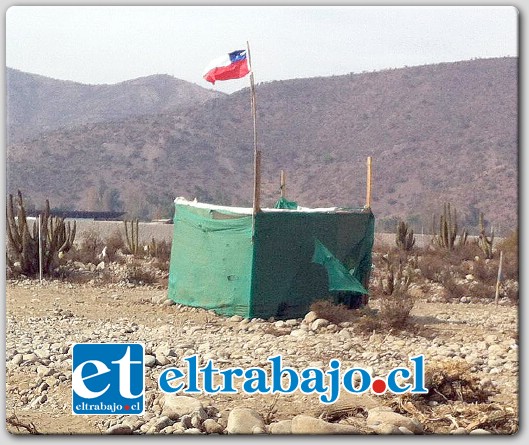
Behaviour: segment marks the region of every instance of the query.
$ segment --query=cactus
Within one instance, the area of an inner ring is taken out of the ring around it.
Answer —
[[[493,255],[493,249],[494,231],[495,230],[491,229],[490,237],[487,236],[485,232],[484,220],[484,216],[482,212],[480,212],[479,222],[480,228],[480,233],[477,239],[477,242],[479,246],[484,253],[487,259],[492,259]]]
[[[139,219],[133,220],[124,220],[125,232],[125,236],[127,247],[131,254],[135,256],[139,254],[140,250],[139,243]],[[130,222],[130,230],[128,228]]]
[[[149,256],[154,258],[157,256],[158,252],[158,245],[154,237],[152,237],[151,241],[147,246],[147,251]]]
[[[446,249],[450,251],[456,247],[456,242],[458,229],[457,218],[457,211],[454,207],[452,215],[450,203],[444,203],[443,215],[441,215],[438,229],[436,226],[436,217],[434,214],[433,223],[433,242],[438,246]],[[461,245],[466,245],[468,234],[464,228],[461,234],[460,233],[458,244]]]
[[[7,259],[11,268],[17,263],[22,273],[28,276],[35,276],[39,271],[39,246],[38,219],[34,222],[31,230],[29,229],[22,194],[19,190],[16,213],[12,194],[9,195],[7,206],[7,218],[8,252]],[[46,200],[46,206],[41,216],[42,271],[47,275],[51,273],[55,267],[61,254],[68,251],[72,247],[76,232],[76,225],[75,220],[72,227],[69,222],[65,224],[64,219],[50,215],[49,200]]]
[[[396,263],[395,265],[396,260],[388,254],[381,256],[386,265],[387,269],[386,278],[381,280],[380,285],[380,289],[384,295],[395,295],[399,296],[406,292],[412,280],[411,274],[407,270],[405,273],[403,262],[399,258],[397,269],[395,272]]]
[[[413,230],[409,230],[408,225],[404,221],[400,221],[397,226],[396,239],[395,239],[397,247],[398,247],[402,250],[406,251],[410,251],[414,246],[416,241],[415,239]]]

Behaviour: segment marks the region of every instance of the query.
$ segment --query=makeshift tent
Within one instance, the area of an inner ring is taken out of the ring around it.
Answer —
[[[209,309],[224,315],[240,315],[247,318],[259,317],[294,318],[304,316],[314,300],[327,299],[355,307],[365,294],[371,268],[371,253],[374,237],[374,217],[370,209],[323,208],[315,209],[302,208],[287,200],[279,200],[274,209],[262,209],[252,218],[252,209],[220,206],[188,201],[178,197],[175,202],[174,229],[168,287],[169,298],[177,303]]]

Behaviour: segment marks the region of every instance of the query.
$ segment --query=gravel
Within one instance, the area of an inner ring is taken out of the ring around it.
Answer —
[[[208,325],[191,322],[172,326],[170,330],[154,328],[119,316],[111,320],[91,320],[64,310],[51,310],[47,316],[16,317],[8,313],[6,328],[7,399],[9,408],[18,411],[41,410],[43,406],[57,415],[69,413],[71,408],[50,394],[60,391],[71,395],[71,347],[74,342],[144,342],[146,353],[146,408],[144,416],[107,416],[102,420],[94,420],[104,434],[208,434],[284,432],[291,428],[290,423],[272,427],[263,420],[266,413],[245,408],[244,398],[233,402],[229,413],[220,412],[212,399],[202,400],[195,405],[191,401],[164,395],[157,387],[157,378],[162,370],[169,366],[185,366],[183,358],[197,353],[202,366],[211,358],[218,367],[241,367],[260,366],[270,371],[269,356],[279,354],[283,356],[283,365],[300,370],[309,366],[326,367],[331,358],[340,358],[343,367],[368,367],[374,375],[385,375],[394,367],[410,365],[409,358],[423,352],[426,363],[450,359],[467,361],[483,384],[514,398],[517,393],[518,363],[518,342],[510,333],[517,330],[517,311],[515,307],[497,309],[492,305],[487,306],[465,302],[440,305],[434,324],[466,327],[460,333],[456,330],[449,336],[439,334],[433,337],[393,332],[359,333],[353,323],[334,324],[311,313],[303,319],[277,321],[256,319],[248,320],[235,316],[225,319],[211,315],[217,321]],[[364,421],[373,433],[418,434],[424,431],[419,419],[407,414],[393,412],[369,410]],[[202,310],[176,305],[164,307],[165,299],[159,297],[150,310],[172,311],[177,318]],[[332,426],[298,417],[292,427],[297,432],[301,425],[308,424],[312,430],[333,431]],[[452,434],[486,434],[486,430],[465,431],[454,427]],[[347,431],[353,428],[334,427],[338,431]],[[22,374],[33,377],[26,379],[16,378]]]

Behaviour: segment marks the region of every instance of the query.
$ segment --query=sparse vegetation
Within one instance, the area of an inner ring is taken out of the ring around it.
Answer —
[[[60,257],[71,249],[76,235],[76,223],[70,226],[70,222],[65,223],[63,218],[51,215],[49,201],[46,200],[45,209],[33,223],[30,231],[22,194],[19,190],[16,207],[13,200],[13,195],[9,195],[7,206],[7,237],[8,241],[7,252],[7,262],[12,273],[21,273],[27,276],[35,276],[42,269],[43,275],[49,275],[53,273],[58,265]]]
[[[396,237],[395,241],[398,248],[407,252],[411,251],[416,241],[414,236],[414,232],[408,226],[408,224],[403,221],[399,221],[397,226]]]
[[[458,242],[456,244],[456,239],[458,235],[458,225],[457,212],[456,208],[452,207],[450,203],[445,203],[443,207],[443,213],[440,217],[438,226],[436,222],[437,218],[434,214],[433,221],[433,228],[432,226],[433,237],[432,241],[435,246],[450,251],[454,250],[458,246],[462,246],[466,244],[468,234],[465,228],[459,236]]]
[[[125,280],[130,283],[135,284],[141,285],[152,284],[156,282],[156,276],[153,270],[146,268],[144,264],[138,260],[134,260],[126,265],[126,271]]]
[[[492,259],[493,255],[494,230],[492,228],[490,234],[488,237],[485,230],[484,217],[483,213],[480,213],[479,222],[480,232],[477,241],[479,246],[485,255],[486,259]]]
[[[381,257],[386,266],[386,274],[379,282],[379,286],[380,318],[384,325],[391,328],[403,328],[408,324],[410,313],[414,305],[413,297],[408,293],[408,289],[412,281],[413,273],[404,260],[400,257],[395,257],[388,254]]]
[[[124,224],[126,245],[129,253],[134,254],[132,255],[137,256],[140,254],[139,235],[139,219],[133,220],[123,220]]]

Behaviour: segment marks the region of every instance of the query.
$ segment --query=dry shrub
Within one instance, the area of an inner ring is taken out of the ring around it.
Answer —
[[[519,239],[518,236],[518,229],[510,233],[505,239],[498,243],[497,248],[498,251],[503,250],[504,254],[511,253],[517,256],[518,252]]]
[[[107,248],[106,253],[109,261],[115,261],[119,259],[117,253],[119,250],[123,251],[125,247],[124,239],[120,230],[116,228],[110,235],[105,238],[104,244]]]
[[[480,282],[476,282],[471,284],[469,288],[471,295],[475,297],[493,299],[495,295],[495,286],[488,285]]]
[[[392,255],[389,253],[382,258],[386,265],[386,271],[379,284],[380,320],[387,327],[401,329],[406,327],[409,322],[409,316],[414,304],[414,299],[408,292],[408,288],[414,278],[414,272],[407,259],[400,256]],[[413,263],[417,262],[414,259]]]
[[[518,260],[519,256],[518,244],[519,246],[518,235],[518,231],[514,231],[509,236],[499,243],[496,250],[503,252],[503,261],[502,272],[505,279],[519,280],[519,264]]]
[[[471,373],[471,366],[465,360],[445,360],[443,361],[427,364],[425,371],[425,386],[428,390],[428,393],[424,395],[417,395],[416,397],[424,398],[430,401],[435,401],[439,403],[446,403],[452,401],[457,401],[469,403],[483,403],[488,401],[489,397],[493,394],[489,388],[483,388],[477,376]]]
[[[98,256],[102,251],[104,247],[104,244],[97,231],[93,229],[90,229],[83,232],[80,238],[80,242],[71,249],[65,256],[66,259],[70,259],[74,261],[78,261],[85,264],[89,263],[96,264],[101,261]]]
[[[490,285],[495,285],[497,278],[497,268],[499,263],[495,261],[493,262],[491,261],[487,262],[482,259],[474,262],[473,265],[472,273],[476,279],[485,284]]]
[[[443,286],[446,290],[449,298],[458,299],[468,294],[468,287],[457,283],[455,278],[451,272],[447,269],[444,269],[441,273],[438,280]]]
[[[148,269],[138,261],[133,261],[132,263],[128,263],[126,269],[125,278],[127,282],[140,285],[153,284],[156,282],[156,275],[152,270]]]
[[[357,309],[349,309],[346,305],[333,303],[328,300],[318,300],[310,305],[310,310],[316,313],[319,318],[325,319],[335,324],[339,324],[343,322],[350,322],[354,324],[355,329],[361,332],[371,332],[381,327],[381,322],[378,317],[376,312],[365,306]]]
[[[382,328],[382,324],[377,312],[363,308],[358,310],[358,317],[355,321],[355,330],[365,333],[371,333],[376,330],[380,330]]]
[[[446,259],[451,265],[459,265],[464,261],[473,260],[477,256],[483,255],[483,251],[479,247],[475,241],[469,241],[465,244],[456,246],[453,250],[443,253]]]
[[[161,262],[169,262],[171,253],[171,242],[167,242],[166,240],[164,240],[156,242],[156,248],[153,256]]]
[[[438,252],[427,251],[422,254],[418,262],[418,267],[420,270],[423,277],[434,282],[438,282],[440,277],[441,272],[447,268],[446,263],[442,256]]]
[[[353,321],[357,318],[356,311],[348,308],[348,307],[342,304],[335,304],[328,300],[317,300],[310,305],[310,310],[316,313],[319,318],[325,319],[332,323],[337,324],[342,322]]]
[[[383,324],[387,327],[401,329],[406,327],[410,322],[410,313],[414,306],[414,299],[406,291],[402,291],[389,295],[383,294],[380,298],[380,309],[379,316]]]
[[[169,260],[161,260],[157,258],[152,262],[152,266],[163,272],[168,272],[169,270],[170,264]]]

